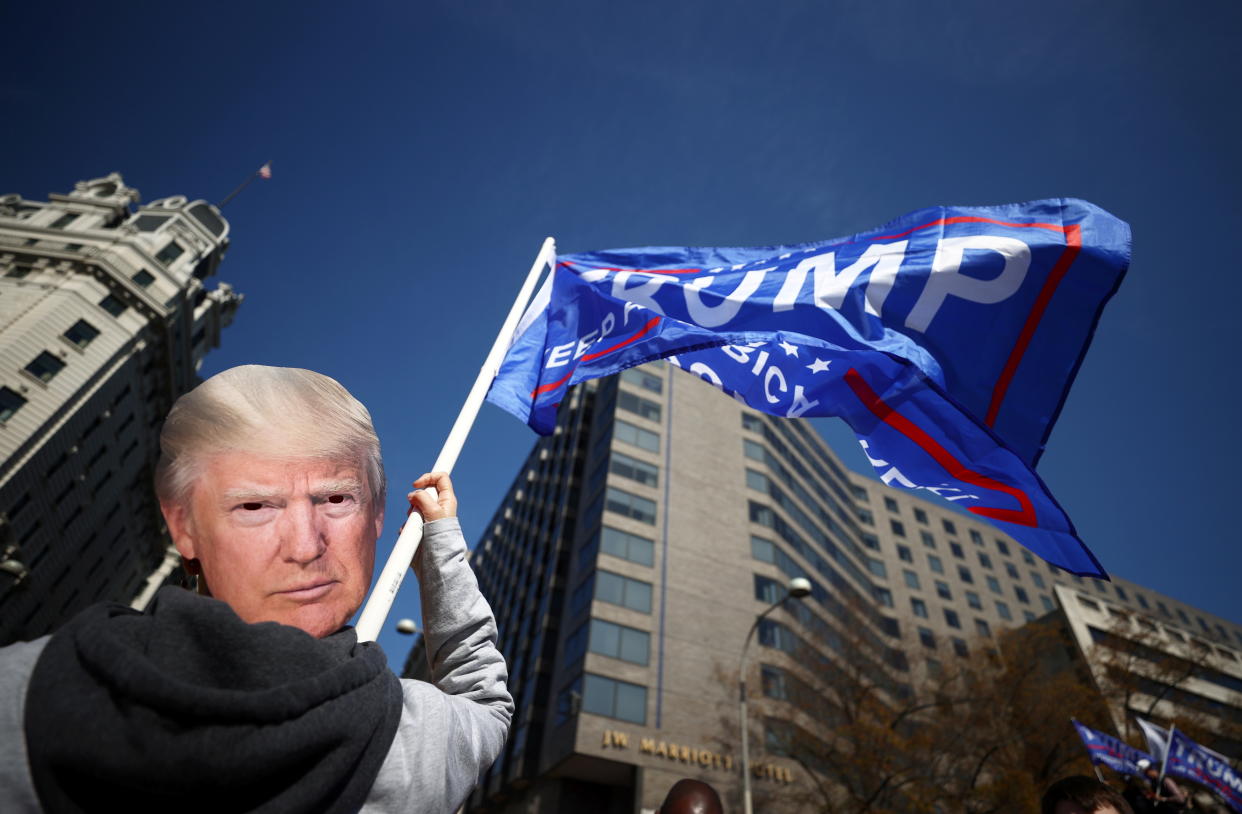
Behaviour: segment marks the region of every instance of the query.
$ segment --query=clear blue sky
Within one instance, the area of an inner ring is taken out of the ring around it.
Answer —
[[[817,240],[868,228],[911,210],[935,204],[983,205],[1059,196],[1085,197],[1132,223],[1134,265],[1103,319],[1039,470],[1107,569],[1235,620],[1241,619],[1237,510],[1240,435],[1232,402],[1238,390],[1233,334],[1242,287],[1232,244],[1239,233],[1242,5],[1236,2],[950,3],[902,2],[433,2],[9,5],[0,15],[7,45],[0,97],[5,117],[0,189],[37,197],[117,169],[150,200],[175,193],[216,200],[270,158],[276,177],[255,184],[227,208],[234,242],[219,275],[247,298],[203,374],[248,362],[309,367],[336,377],[370,406],[384,445],[390,481],[406,483],[429,467],[541,238],[553,234],[564,252],[636,245],[765,245]],[[475,540],[535,438],[524,426],[488,406],[455,472],[468,538]],[[854,468],[866,466],[847,432],[819,423]],[[397,487],[382,548],[395,538],[402,488]],[[415,593],[407,588],[393,616],[416,615]],[[409,641],[388,633],[380,640],[399,661]]]

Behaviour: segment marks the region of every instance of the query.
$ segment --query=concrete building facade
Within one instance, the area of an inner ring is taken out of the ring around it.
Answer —
[[[1108,583],[1072,577],[1044,563],[995,529],[946,505],[847,471],[809,423],[765,416],[661,362],[573,388],[562,407],[555,434],[538,441],[474,551],[471,562],[498,617],[501,649],[509,661],[517,712],[508,747],[469,802],[471,812],[597,811],[641,814],[655,809],[676,779],[696,776],[720,789],[730,810],[739,802],[738,665],[748,630],[796,576],[811,580],[811,596],[784,604],[760,623],[748,657],[748,685],[769,711],[750,717],[751,764],[757,811],[797,811],[811,777],[784,749],[788,727],[823,727],[790,702],[809,671],[829,669],[845,644],[862,650],[861,663],[892,694],[999,632],[1056,612],[1068,590],[1098,595],[1115,604],[1167,608],[1169,626],[1195,633],[1223,652],[1242,653],[1242,628],[1119,579]],[[420,645],[407,661],[406,675],[426,675]]]
[[[204,282],[217,271],[229,242],[229,226],[213,205],[176,195],[135,208],[140,195],[116,174],[77,183],[72,191],[39,202],[11,194],[0,197],[0,537],[0,644],[43,635],[90,602],[108,599],[129,602],[168,553],[169,542],[151,486],[160,424],[174,400],[193,386],[204,355],[218,345],[242,298],[224,282],[209,291]]]

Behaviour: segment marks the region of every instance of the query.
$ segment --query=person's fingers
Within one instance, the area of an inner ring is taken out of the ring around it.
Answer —
[[[456,516],[458,503],[450,476],[445,472],[434,472],[424,474],[414,481],[413,485],[416,490],[434,488],[441,512],[439,516],[447,517]],[[424,512],[424,518],[428,517]]]

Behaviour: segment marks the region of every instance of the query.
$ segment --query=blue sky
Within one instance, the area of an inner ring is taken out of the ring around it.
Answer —
[[[335,376],[372,408],[393,484],[407,483],[430,466],[528,265],[547,234],[566,252],[635,245],[768,245],[820,240],[875,226],[906,212],[935,204],[984,205],[1060,196],[1085,197],[1129,222],[1134,232],[1133,267],[1105,315],[1038,470],[1108,570],[1235,620],[1242,619],[1234,506],[1241,436],[1235,418],[1234,309],[1242,289],[1231,244],[1242,215],[1238,43],[1242,6],[1234,2],[953,3],[819,2],[427,2],[416,3],[82,4],[69,8],[11,4],[0,16],[9,45],[0,98],[6,120],[0,189],[37,197],[116,169],[149,200],[177,193],[217,201],[268,158],[276,177],[256,183],[226,209],[234,240],[219,277],[245,293],[246,301],[203,374],[241,363],[305,366]],[[487,406],[455,472],[467,535],[473,543],[535,439],[525,426]],[[848,431],[825,420],[818,425],[855,469],[866,467]],[[416,593],[407,587],[393,616],[417,614]],[[386,633],[380,640],[399,661],[408,641]],[[398,524],[391,521],[380,547],[390,547]],[[398,487],[388,512],[401,511]]]

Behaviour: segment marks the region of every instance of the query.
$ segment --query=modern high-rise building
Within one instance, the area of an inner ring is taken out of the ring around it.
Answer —
[[[470,812],[598,811],[637,814],[655,809],[677,778],[700,777],[737,801],[740,759],[737,674],[747,631],[758,624],[748,655],[749,687],[769,703],[750,719],[751,767],[758,811],[797,811],[798,789],[815,781],[783,750],[791,727],[816,725],[790,701],[817,671],[828,670],[846,646],[859,649],[850,658],[895,697],[945,662],[982,645],[998,632],[1055,613],[1071,594],[1087,594],[1113,606],[1162,614],[1161,629],[1199,639],[1219,653],[1242,659],[1242,627],[1117,578],[1111,583],[1076,578],[1051,567],[990,526],[952,507],[847,471],[809,422],[765,416],[662,362],[573,388],[562,406],[554,435],[539,439],[472,554],[472,565],[498,617],[501,650],[508,659],[517,710],[509,744],[468,803]],[[811,595],[787,602],[757,622],[795,576],[811,581]],[[417,644],[407,662],[406,675],[425,676],[425,655]]]
[[[0,196],[0,601],[0,644],[45,634],[86,604],[105,599],[130,602],[167,553],[169,542],[152,488],[160,425],[175,399],[195,385],[203,356],[218,343],[242,299],[224,282],[209,291],[203,282],[215,273],[228,245],[229,226],[212,204],[175,195],[136,208],[139,194],[116,174],[77,183],[72,191],[35,202],[14,194]]]

